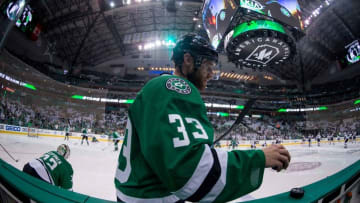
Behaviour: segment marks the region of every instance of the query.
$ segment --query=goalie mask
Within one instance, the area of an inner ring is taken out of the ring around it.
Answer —
[[[69,146],[65,144],[62,144],[58,146],[57,150],[58,154],[59,154],[65,158],[66,159],[68,158],[70,154],[70,150]]]

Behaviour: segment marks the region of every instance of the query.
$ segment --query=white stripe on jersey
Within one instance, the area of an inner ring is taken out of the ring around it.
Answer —
[[[222,191],[224,188],[226,184],[227,169],[228,159],[228,152],[224,150],[218,149],[216,149],[217,155],[220,163],[221,169],[221,173],[220,177],[209,193],[199,201],[202,202],[211,202],[215,201],[215,200]]]
[[[199,188],[207,176],[212,167],[214,163],[214,159],[211,151],[209,146],[205,144],[205,148],[200,160],[196,168],[191,177],[183,187],[174,193],[175,195],[184,200],[188,198],[196,192]]]
[[[55,183],[54,182],[52,179],[52,178],[45,167],[44,163],[41,163],[41,161],[37,159],[30,161],[29,164],[32,168],[34,168],[38,175],[45,181],[51,184]]]
[[[119,190],[117,188],[117,197],[122,200],[120,201],[135,203],[173,203],[179,200],[179,198],[174,195],[170,195],[165,197],[159,198],[139,198],[128,196],[124,194]]]

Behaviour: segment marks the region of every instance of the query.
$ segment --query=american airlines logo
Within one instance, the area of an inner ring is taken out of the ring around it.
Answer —
[[[346,48],[348,49],[347,59],[349,63],[354,63],[360,61],[360,45],[358,40],[355,40],[355,41],[345,47]]]
[[[228,53],[232,52],[234,58],[231,60],[236,60],[240,64],[249,67],[265,67],[274,64],[276,65],[285,62],[289,57],[291,52],[289,44],[280,39],[269,37],[257,37],[255,38],[251,38],[244,41],[237,42],[237,44],[233,45],[228,45],[226,49],[229,51],[229,46],[232,50]]]
[[[280,53],[279,48],[266,44],[265,45],[261,45],[256,48],[246,59],[248,61],[252,61],[260,63],[264,65],[268,64],[272,59],[273,59]]]

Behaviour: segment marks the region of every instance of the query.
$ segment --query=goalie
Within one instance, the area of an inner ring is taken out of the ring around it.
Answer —
[[[51,151],[46,153],[39,158],[31,161],[24,165],[23,170],[26,173],[30,175],[46,182],[50,184],[58,186],[64,189],[71,190],[73,184],[72,180],[73,172],[72,166],[70,164],[66,159],[68,159],[70,155],[70,150],[69,146],[65,144],[58,145],[57,151]]]

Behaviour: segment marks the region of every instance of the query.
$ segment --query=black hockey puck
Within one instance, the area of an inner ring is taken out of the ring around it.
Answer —
[[[290,192],[290,196],[296,199],[299,199],[303,197],[304,196],[304,192],[306,192],[301,188],[292,188]]]

